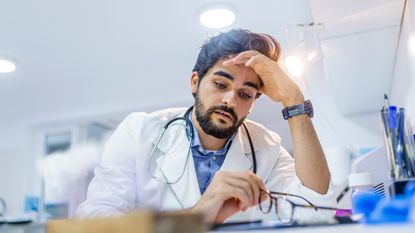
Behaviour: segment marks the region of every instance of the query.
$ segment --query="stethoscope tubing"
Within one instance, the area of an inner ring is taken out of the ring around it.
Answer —
[[[151,171],[151,166],[153,155],[161,140],[168,128],[171,124],[177,121],[182,120],[186,122],[186,130],[187,136],[190,142],[192,139],[194,134],[192,122],[188,119],[189,113],[193,110],[193,106],[186,111],[183,117],[176,117],[170,120],[164,125],[163,130],[158,137],[154,146],[150,153],[149,160],[147,167],[147,171],[150,176],[155,180],[159,180]],[[253,162],[253,173],[257,175],[257,163],[255,151],[253,143],[247,126],[245,122],[243,122],[243,126],[246,132],[248,139],[251,151]],[[182,171],[178,179],[174,181],[168,181],[167,177],[163,174],[165,181],[161,181],[164,183],[169,185],[177,183],[183,176],[187,166],[191,149],[191,145],[189,147],[185,163],[185,166]]]

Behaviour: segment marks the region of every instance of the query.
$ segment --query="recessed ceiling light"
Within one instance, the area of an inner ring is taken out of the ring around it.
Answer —
[[[220,7],[212,8],[212,7],[202,11],[200,15],[200,20],[201,24],[209,28],[223,28],[232,24],[235,20],[235,13],[230,9],[226,7]]]
[[[0,73],[9,73],[13,72],[16,68],[16,67],[15,63],[11,61],[6,59],[0,58]]]

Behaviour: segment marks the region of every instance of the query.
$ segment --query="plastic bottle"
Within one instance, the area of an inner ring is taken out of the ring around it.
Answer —
[[[351,197],[352,207],[352,213],[355,214],[359,214],[357,213],[356,212],[356,202],[355,200],[359,193],[366,192],[370,192],[372,187],[373,187],[373,181],[372,174],[370,173],[354,173],[349,175],[348,179],[349,183],[349,186],[352,191]]]

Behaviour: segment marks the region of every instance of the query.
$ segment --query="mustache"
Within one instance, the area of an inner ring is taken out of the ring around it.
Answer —
[[[215,106],[210,108],[210,109],[206,112],[210,115],[214,113],[216,111],[223,111],[229,113],[232,117],[235,124],[238,120],[238,118],[234,110],[232,109],[234,108],[230,108],[224,105],[219,105],[221,106]]]

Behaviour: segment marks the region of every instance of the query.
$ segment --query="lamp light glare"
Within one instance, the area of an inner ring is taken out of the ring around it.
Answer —
[[[302,75],[304,69],[304,65],[301,59],[293,55],[289,55],[291,56],[287,56],[284,61],[285,65],[286,68],[289,73],[294,76],[297,77]]]
[[[408,42],[408,47],[410,52],[412,56],[415,56],[415,34],[411,34],[413,35],[410,35]]]

